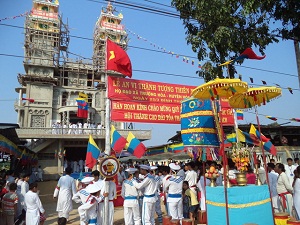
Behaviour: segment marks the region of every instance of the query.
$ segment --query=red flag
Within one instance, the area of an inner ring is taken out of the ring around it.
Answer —
[[[237,57],[234,61],[240,60],[245,58],[250,59],[262,60],[263,59],[267,56],[266,55],[262,56],[260,56],[256,55],[252,49],[251,48],[247,48],[245,51],[240,54],[241,55]]]
[[[88,103],[84,100],[80,99],[76,99],[76,100],[78,106],[77,117],[82,118],[88,118]]]
[[[131,78],[132,74],[132,67],[130,59],[125,51],[118,45],[112,41],[108,39],[107,40],[107,70],[112,70],[120,73]]]

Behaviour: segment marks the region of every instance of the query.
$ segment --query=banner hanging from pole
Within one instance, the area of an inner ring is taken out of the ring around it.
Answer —
[[[153,123],[176,124],[180,124],[180,110],[181,102],[185,99],[190,98],[192,91],[197,86],[191,86],[165,83],[131,79],[112,77],[108,77],[108,97],[112,100],[111,115],[111,120],[121,122],[134,122]],[[234,124],[232,109],[229,105],[228,101],[222,99],[221,103],[222,107],[222,119],[223,126],[233,126]]]

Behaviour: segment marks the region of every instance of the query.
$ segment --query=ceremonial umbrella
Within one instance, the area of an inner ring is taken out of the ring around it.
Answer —
[[[258,88],[249,88],[248,91],[243,93],[237,94],[233,96],[229,99],[229,103],[231,107],[240,109],[251,108],[255,108],[256,117],[258,126],[259,133],[261,134],[261,132],[259,120],[258,116],[257,107],[258,106],[264,105],[272,99],[274,99],[281,96],[281,88],[275,87],[260,87]],[[266,163],[266,159],[264,151],[263,145],[261,145],[262,152],[264,165],[265,169],[267,174]],[[266,177],[268,183],[269,185],[269,180],[267,175],[266,173]],[[262,143],[262,135],[260,135],[260,140]]]
[[[203,99],[210,99],[214,100],[215,98],[222,97],[228,98],[235,95],[236,94],[246,92],[248,88],[248,83],[244,82],[239,79],[223,79],[217,78],[213,80],[203,84],[199,86],[193,90],[191,95],[196,98]]]
[[[239,109],[252,108],[256,106],[259,106],[264,105],[272,99],[276,98],[280,96],[281,96],[281,88],[275,87],[261,87],[257,88],[249,88],[247,92],[241,93],[235,94],[235,95],[229,98],[229,103],[231,107]]]
[[[222,143],[222,147],[220,151],[223,154],[224,142],[222,124],[218,121],[222,121],[221,117],[222,115],[220,107],[219,108],[219,119],[216,115],[215,99],[219,100],[220,97],[227,98],[227,99],[239,93],[247,92],[248,87],[248,83],[244,82],[239,79],[223,79],[217,78],[213,80],[203,84],[194,89],[191,94],[194,97],[200,99],[209,99],[213,100],[214,111],[217,129],[219,134],[219,138]],[[223,173],[224,179],[224,188],[226,208],[226,213],[227,225],[229,225],[229,221],[227,191],[227,159],[225,155],[223,155],[223,163],[224,169]]]

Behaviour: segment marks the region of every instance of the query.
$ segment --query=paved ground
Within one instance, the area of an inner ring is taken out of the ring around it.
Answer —
[[[40,191],[39,195],[44,208],[46,211],[47,220],[45,221],[44,225],[57,225],[56,199],[55,201],[53,198],[53,193],[57,182],[53,181],[47,181],[43,182],[38,182],[38,187]],[[114,221],[114,225],[122,225],[124,224],[123,213],[123,207],[117,207],[119,208],[115,208]],[[70,221],[69,225],[79,225],[79,218],[77,209],[79,205],[73,202],[73,206],[74,210],[71,212],[70,217]]]

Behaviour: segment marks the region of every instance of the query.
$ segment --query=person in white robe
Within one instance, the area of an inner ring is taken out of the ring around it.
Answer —
[[[79,172],[83,172],[84,164],[84,162],[82,158],[81,158],[78,163],[79,165]]]
[[[167,180],[165,186],[168,190],[167,205],[168,203],[169,216],[171,216],[173,220],[177,219],[182,220],[183,218],[183,211],[182,194],[183,180],[184,180],[182,176],[178,176],[177,177],[176,172],[180,170],[180,166],[175,164],[176,163],[170,163],[169,168],[173,171],[173,175]]]
[[[21,174],[20,177],[17,182],[17,188],[16,192],[18,196],[17,212],[16,215],[17,217],[21,215],[23,207],[21,204],[21,198],[22,200],[23,196],[21,196],[21,188],[22,184],[24,181],[24,174]],[[24,202],[24,199],[23,200]]]
[[[90,194],[88,198],[85,203],[81,205],[78,209],[81,224],[88,225],[98,225],[99,223],[97,221],[98,216],[97,209],[99,199],[100,191],[103,187],[104,182],[102,182],[102,186],[98,181],[97,183],[91,184],[87,186],[86,191]]]
[[[294,171],[295,171],[297,167],[294,165],[293,164],[293,159],[291,158],[287,158],[287,163],[288,164],[284,165],[285,169],[285,172],[288,178],[291,185],[293,184],[294,178]]]
[[[40,223],[40,214],[45,214],[45,210],[44,209],[37,193],[38,189],[37,188],[37,183],[31,183],[29,187],[29,191],[25,194],[25,202],[27,210],[26,211],[26,224],[31,225],[39,225]]]
[[[82,134],[83,132],[82,127],[82,123],[80,122],[77,123],[78,130],[78,134]]]
[[[116,189],[116,185],[112,178],[107,178],[106,181],[108,181],[108,185],[106,187],[105,192],[109,193],[108,194],[109,205],[108,210],[109,215],[108,218],[108,225],[113,225],[114,221],[114,205],[113,201],[117,196]],[[103,218],[102,224],[104,224],[104,215]]]
[[[269,185],[271,193],[272,201],[272,205],[275,213],[278,213],[279,211],[279,200],[277,190],[277,183],[278,175],[274,170],[275,168],[275,164],[273,163],[269,163],[267,164]]]
[[[205,202],[206,200],[205,195],[206,197],[205,193],[206,189],[205,186],[209,186],[211,182],[211,181],[203,176],[203,171],[201,170],[200,174],[200,178],[197,184],[197,186],[201,194],[200,205],[200,209],[202,210],[206,210],[206,206]],[[204,180],[205,178],[205,182],[204,184]]]
[[[278,193],[281,205],[280,209],[281,211],[289,213],[292,217],[293,198],[292,196],[293,192],[293,189],[285,172],[285,169],[283,164],[279,163],[277,163],[275,167],[275,173],[276,171],[279,175],[277,181],[277,193]]]
[[[189,187],[197,196],[197,193],[196,188],[198,175],[197,174],[194,170],[195,166],[195,163],[194,162],[190,162],[186,164],[185,165],[186,171],[187,169],[186,175],[184,180],[189,182]]]
[[[138,170],[135,168],[129,168],[125,170],[129,175],[128,179],[124,180],[122,187],[121,195],[124,200],[124,205],[123,203],[124,211],[124,219],[125,225],[141,225],[141,220],[139,206],[138,197],[139,197],[137,189],[134,187],[133,182],[133,174]]]
[[[40,165],[37,170],[38,172],[38,179],[39,181],[43,181],[43,171]]]
[[[20,198],[19,200],[22,208],[22,212],[24,210],[23,214],[24,213],[25,214],[26,209],[25,200],[24,202],[25,196],[25,195],[29,190],[29,184],[28,182],[30,178],[30,174],[23,174],[23,181],[21,185],[21,191]],[[22,219],[24,219],[23,217]]]
[[[73,161],[73,172],[76,173],[78,172],[78,163],[75,159],[75,161]]]
[[[58,212],[58,216],[59,218],[63,217],[67,219],[68,221],[69,215],[73,208],[72,201],[72,195],[75,195],[76,191],[75,180],[70,175],[72,171],[71,167],[67,167],[65,173],[66,171],[66,175],[61,177],[60,178],[54,192],[53,198],[55,199],[58,196],[57,206],[56,211]]]
[[[155,193],[157,190],[156,182],[155,181],[154,176],[153,176],[149,173],[150,169],[150,166],[146,165],[140,165],[140,173],[145,177],[143,181],[140,183],[133,181],[133,185],[138,189],[143,189],[144,187],[144,194],[142,210],[142,224],[145,225],[154,225],[152,218],[154,218],[155,210],[155,203],[157,199]]]
[[[300,220],[300,166],[298,166],[295,171],[295,179],[293,185],[294,194],[293,197],[294,206],[297,216],[296,214],[297,218],[295,219]]]

